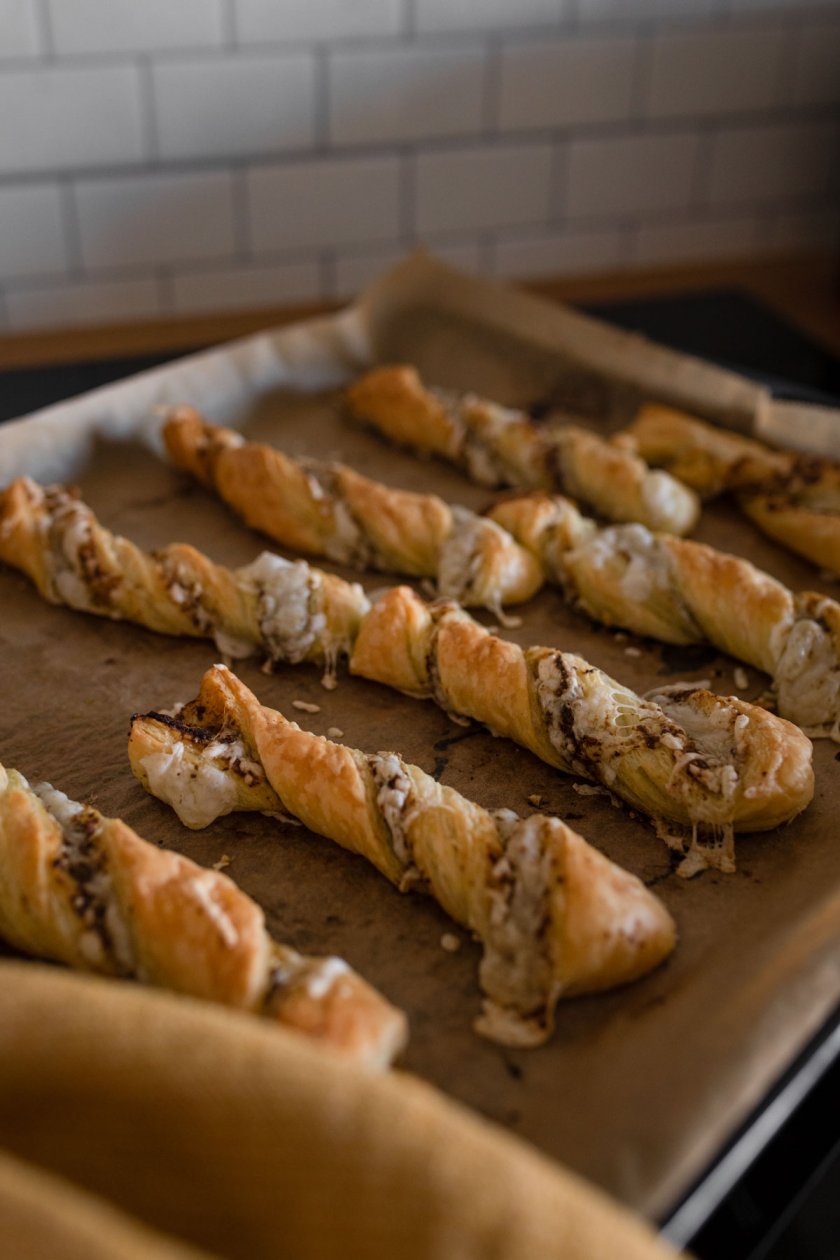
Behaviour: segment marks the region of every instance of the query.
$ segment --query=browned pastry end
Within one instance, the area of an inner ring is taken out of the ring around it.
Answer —
[[[656,696],[643,699],[578,656],[545,647],[520,648],[489,633],[457,606],[443,601],[427,605],[406,587],[389,590],[365,617],[350,662],[351,672],[419,697],[432,698],[448,712],[480,720],[496,734],[509,736],[553,766],[599,783],[658,822],[665,838],[682,852],[690,842],[684,874],[709,864],[733,870],[733,832],[768,830],[790,820],[810,803],[814,789],[811,742],[793,725],[735,697],[720,697],[702,688],[665,688]]]
[[[486,996],[478,1031],[505,1044],[537,1045],[551,1035],[556,1001],[563,996],[600,991],[638,978],[662,961],[674,946],[675,926],[663,905],[634,877],[614,865],[558,819],[537,815],[523,819],[507,809],[490,813],[392,753],[367,754],[303,731],[276,711],[263,706],[229,670],[217,666],[205,674],[198,697],[168,720],[153,713],[134,718],[128,751],[134,772],[148,790],[173,806],[187,826],[202,825],[231,810],[261,808],[240,775],[243,762],[273,796],[273,809],[290,812],[310,829],[369,859],[396,887],[430,893],[453,918],[476,934],[485,948],[479,976]]]
[[[582,500],[611,521],[639,521],[651,528],[686,534],[696,523],[699,507],[695,494],[668,474],[652,470],[625,444],[611,442],[580,426],[568,423],[536,426],[526,414],[477,396],[426,387],[415,369],[406,365],[390,365],[370,370],[351,385],[345,394],[350,417],[413,449],[450,460],[482,485],[559,490]]]
[[[32,788],[20,773],[0,768],[0,935],[21,951],[102,975],[135,980],[258,1015],[315,1038],[360,1063],[385,1068],[406,1044],[406,1018],[339,959],[307,957],[271,939],[266,930],[262,910],[224,874],[200,867],[183,856],[143,840],[121,820],[106,818],[92,807],[77,804],[46,783]],[[243,763],[239,765],[245,791],[254,809],[271,808],[273,797]]]
[[[192,408],[180,407],[171,412],[163,428],[164,443],[172,461],[210,487],[250,525],[288,547],[350,565],[437,579],[440,592],[467,604],[497,608],[529,599],[543,583],[540,565],[499,526],[461,507],[451,507],[436,496],[393,489],[363,476],[343,464],[296,460],[267,445],[246,441],[239,433],[207,424]]]

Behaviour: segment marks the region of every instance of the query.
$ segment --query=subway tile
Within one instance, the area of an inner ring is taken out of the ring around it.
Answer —
[[[154,67],[153,78],[159,152],[163,159],[237,156],[304,147],[313,142],[315,123],[315,60],[307,54],[271,57],[242,55],[185,62],[165,62]]]
[[[733,128],[720,134],[714,143],[709,193],[713,205],[742,202],[781,199],[820,193],[828,189],[836,166],[837,124],[819,121]]]
[[[0,277],[20,277],[65,271],[67,260],[59,189],[54,184],[38,184],[0,186]]]
[[[539,127],[562,127],[619,120],[627,117],[630,113],[637,42],[631,38],[571,38],[511,43],[503,49],[501,61],[500,96],[500,127],[505,130]]]
[[[777,103],[779,68],[788,34],[780,27],[755,29],[731,26],[714,30],[661,34],[654,39],[648,106],[648,111],[652,117],[713,115],[768,108]]]
[[[143,157],[143,146],[139,86],[136,70],[131,66],[85,68],[45,68],[5,71],[0,75],[0,117],[7,122],[0,130],[0,172],[34,172],[102,165],[124,165]]]
[[[60,328],[67,326],[133,322],[158,315],[161,309],[158,287],[154,279],[138,278],[20,288],[9,287],[6,292],[6,303],[10,328],[16,331],[32,329]]]
[[[807,25],[801,32],[799,49],[794,73],[793,100],[797,106],[840,103],[840,22]]]
[[[536,279],[618,269],[624,261],[624,241],[620,229],[612,228],[598,231],[575,231],[548,233],[537,236],[497,240],[494,250],[494,271],[502,277]]]
[[[581,24],[609,21],[623,21],[633,23],[639,20],[685,21],[704,17],[720,9],[720,0],[578,0],[578,19]]]
[[[472,230],[544,222],[548,218],[553,151],[548,144],[521,144],[514,146],[482,146],[418,154],[416,161],[416,228],[423,237],[433,233]]]
[[[680,208],[690,203],[700,148],[699,136],[694,133],[659,135],[631,135],[619,138],[575,139],[570,144],[567,198],[567,213],[571,216],[613,216]]]
[[[335,281],[332,295],[341,298],[352,298],[359,294],[365,287],[389,269],[405,259],[407,251],[403,245],[379,249],[358,251],[339,252],[335,260]],[[440,260],[459,270],[470,272],[479,272],[481,252],[478,241],[467,239],[431,242],[427,252],[436,259]]]
[[[415,0],[415,20],[418,31],[423,32],[525,28],[536,25],[555,25],[570,12],[569,0],[508,0]]]
[[[252,169],[247,176],[252,243],[255,250],[264,252],[288,249],[369,243],[398,239],[400,206],[399,160],[392,157],[310,160]]]
[[[86,0],[49,0],[49,14],[55,51],[60,55],[75,54],[160,51],[177,48],[204,48],[221,45],[224,37],[224,0]]]
[[[87,268],[121,268],[171,262],[232,257],[235,248],[232,176],[223,172],[200,173],[142,174],[80,181],[75,191],[83,260]]]
[[[259,309],[314,300],[321,296],[319,267],[315,259],[254,266],[176,273],[173,278],[174,304],[177,312],[208,312],[237,309]]]
[[[40,43],[35,11],[35,0],[0,0],[0,58],[8,58],[34,56],[40,52]]]
[[[733,218],[689,221],[673,223],[643,224],[637,231],[632,250],[632,260],[634,264],[646,265],[676,262],[699,262],[744,257],[754,253],[759,242],[759,220],[756,215]]]
[[[330,137],[335,144],[358,144],[457,136],[479,131],[482,120],[482,95],[485,60],[482,48],[457,46],[450,49],[405,48],[332,54],[329,66]]]
[[[402,27],[403,0],[306,0],[305,4],[297,0],[236,0],[236,18],[238,38],[242,44],[266,41],[325,40],[335,41],[345,38],[396,35]]]

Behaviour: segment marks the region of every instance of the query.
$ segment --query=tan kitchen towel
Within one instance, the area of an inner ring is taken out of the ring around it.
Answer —
[[[301,1038],[246,1016],[186,999],[36,964],[8,961],[0,964],[0,1144],[9,1154],[0,1163],[0,1232],[10,1256],[68,1260],[79,1255],[176,1260],[207,1253],[222,1257],[292,1257],[296,1260],[483,1260],[615,1260],[662,1260],[674,1254],[646,1225],[571,1174],[406,1074],[370,1075]],[[85,1252],[86,1237],[99,1242]]]

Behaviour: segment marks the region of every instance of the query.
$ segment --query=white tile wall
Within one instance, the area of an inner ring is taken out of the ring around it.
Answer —
[[[255,250],[262,253],[282,250],[307,249],[398,240],[400,236],[400,164],[398,158],[381,158],[305,161],[274,167],[256,168],[248,173],[248,191],[251,237]]]
[[[313,258],[286,263],[255,265],[189,273],[176,272],[173,278],[174,307],[177,312],[198,313],[237,309],[254,309],[280,306],[317,299],[321,291],[320,269],[317,260]]]
[[[348,294],[420,243],[466,268],[513,278],[837,246],[840,124],[840,0],[351,0],[0,0],[0,324],[15,328],[293,302]]]
[[[498,240],[494,252],[494,271],[500,276],[538,279],[558,275],[574,275],[592,271],[619,269],[624,259],[624,233],[619,227],[605,230],[584,232],[570,230],[560,233]]]
[[[417,30],[422,31],[494,30],[527,27],[533,25],[556,24],[571,11],[571,0],[485,0],[414,0]]]
[[[0,173],[50,171],[107,164],[120,165],[138,161],[145,156],[137,69],[128,66],[14,69],[0,75]]]
[[[519,144],[507,146],[485,146],[455,149],[421,155],[416,162],[416,229],[423,239],[436,233],[493,228],[533,223],[545,223],[549,217],[553,152],[550,146],[543,144]]]
[[[718,136],[715,143],[710,185],[710,196],[713,204],[783,200],[829,192],[831,178],[835,170],[840,129],[833,120],[794,124],[766,125],[734,128]]]
[[[91,0],[48,0],[50,25],[54,49],[59,54],[94,54],[129,51],[143,52],[177,48],[201,48],[220,45],[224,37],[224,12],[226,0]]]
[[[638,41],[629,37],[613,38],[570,38],[511,43],[501,53],[499,123],[502,131],[539,127],[570,127],[581,124],[604,123],[628,118],[631,111]]]
[[[30,0],[0,0],[0,57],[5,58],[23,57],[34,55],[40,51],[39,34],[34,7]]]
[[[632,261],[643,266],[660,264],[717,260],[750,256],[759,242],[761,219],[757,214],[751,216],[700,220],[642,226],[636,233],[631,252]]]
[[[47,287],[10,288],[5,295],[9,325],[12,330],[113,323],[129,323],[135,320],[158,315],[161,310],[159,287],[155,280],[142,278],[59,284]]]
[[[34,276],[50,273],[61,273],[66,270],[68,261],[59,188],[54,184],[19,184],[0,188],[0,274],[9,277]]]
[[[269,41],[322,40],[340,40],[345,38],[396,34],[403,26],[404,0],[239,0],[236,9],[237,34],[242,43]]]
[[[315,64],[311,54],[301,53],[276,57],[243,55],[222,59],[215,57],[193,61],[167,61],[153,68],[158,153],[166,160],[258,154],[310,147],[315,140]]]
[[[419,48],[381,49],[333,54],[329,68],[329,131],[332,141],[340,145],[385,142],[409,142],[424,138],[441,138],[478,132],[481,125],[485,63],[483,48],[472,46],[453,48]]]
[[[736,28],[662,34],[655,41],[649,93],[649,112],[654,117],[707,116],[770,108],[775,100],[784,46],[791,35],[781,24],[772,27]]]
[[[631,135],[614,138],[573,140],[570,149],[567,204],[569,216],[605,217],[672,210],[690,206],[700,154],[700,140],[695,132],[681,132],[671,134]]]
[[[232,177],[225,173],[210,173],[136,175],[80,180],[74,191],[83,264],[89,269],[153,265],[203,259],[231,259],[234,254],[234,202]]]

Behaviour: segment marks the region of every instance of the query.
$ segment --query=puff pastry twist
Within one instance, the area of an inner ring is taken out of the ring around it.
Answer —
[[[386,1067],[406,1043],[405,1016],[336,958],[307,957],[269,937],[261,909],[225,875],[199,866],[184,857],[143,840],[121,820],[106,818],[91,806],[78,804],[46,783],[31,788],[22,774],[0,767],[0,935],[21,951],[102,975],[132,979],[250,1012],[312,1037],[371,1067]],[[262,794],[244,762],[239,771],[255,808],[269,807],[273,797]]]
[[[132,621],[164,634],[213,638],[219,650],[232,657],[244,657],[262,649],[269,661],[326,663],[325,685],[333,686],[336,660],[349,651],[369,602],[361,587],[309,566],[304,560],[292,563],[266,551],[248,566],[233,571],[216,564],[188,544],[174,544],[150,554],[102,527],[91,510],[74,494],[59,486],[44,488],[22,477],[0,493],[0,559],[26,573],[47,601],[104,616]]]
[[[835,575],[840,575],[840,466],[829,460],[776,450],[756,440],[718,428],[672,408],[650,404],[643,407],[625,436],[629,447],[654,464],[662,465],[707,498],[725,491],[734,493],[742,509],[768,537]]]
[[[583,516],[569,500],[537,494],[499,503],[490,514],[542,560],[549,578],[560,585],[569,601],[597,620],[674,644],[709,643],[771,675],[779,714],[798,724],[811,736],[840,737],[840,603],[812,592],[795,593],[748,561],[700,543],[650,531],[638,524],[601,528]]]
[[[233,810],[261,808],[239,767],[245,763],[271,801],[269,808],[287,810],[312,830],[365,857],[401,891],[412,889],[431,894],[454,919],[475,933],[485,947],[479,976],[486,998],[477,1030],[506,1045],[539,1045],[551,1034],[558,997],[598,991],[638,978],[660,962],[673,948],[676,929],[665,907],[636,878],[612,863],[556,818],[537,815],[522,819],[509,810],[488,812],[393,753],[366,754],[309,733],[265,706],[226,668],[217,666],[205,674],[198,697],[169,719],[152,713],[133,719],[128,752],[134,772],[150,792],[172,805],[186,825],[196,825],[195,796],[214,799],[197,824]],[[204,779],[224,784],[203,794]]]
[[[549,764],[596,782],[658,822],[661,836],[686,856],[680,872],[688,875],[708,865],[734,870],[733,832],[767,830],[795,817],[813,798],[812,745],[794,725],[734,697],[720,697],[702,688],[665,689],[653,698],[642,698],[578,656],[547,647],[522,648],[489,633],[452,602],[425,603],[408,588],[399,586],[384,594],[363,620],[350,663],[351,672],[419,697],[432,698],[450,713],[471,717],[529,749]]]
[[[214,491],[250,525],[287,547],[349,565],[436,579],[440,593],[467,605],[485,606],[498,613],[504,604],[527,601],[543,583],[540,565],[498,525],[461,507],[452,507],[436,496],[396,490],[362,476],[344,464],[296,460],[267,445],[247,441],[235,431],[208,424],[190,407],[181,407],[171,412],[163,428],[164,443],[172,461]]]
[[[700,510],[695,493],[667,473],[651,470],[635,453],[572,423],[538,427],[524,414],[473,395],[426,388],[413,366],[399,365],[376,368],[358,379],[345,393],[349,415],[402,445],[443,458],[463,469],[474,480],[485,485],[562,491],[586,503],[607,519],[615,521],[639,521],[651,528],[682,534],[694,527]]]

